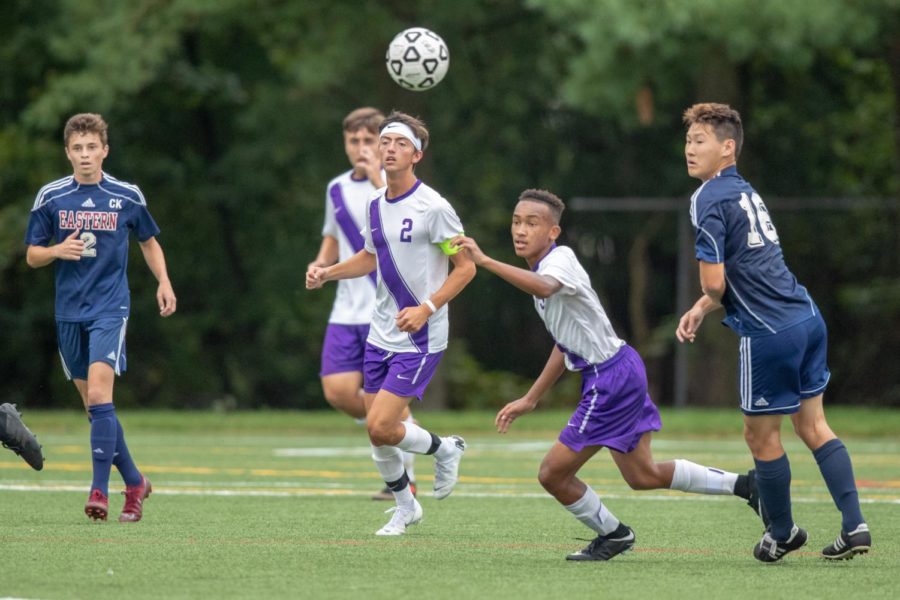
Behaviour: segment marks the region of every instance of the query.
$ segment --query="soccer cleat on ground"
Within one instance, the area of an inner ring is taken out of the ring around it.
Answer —
[[[15,404],[3,403],[0,407],[0,443],[21,457],[34,469],[40,471],[43,467],[44,458],[42,454],[41,447],[35,436],[24,424]]]
[[[389,509],[384,512],[393,514],[389,522],[375,533],[375,535],[382,536],[397,536],[405,534],[408,526],[418,524],[423,519],[423,511],[419,502],[414,498],[414,506],[410,509],[403,508],[396,506]]]
[[[126,486],[126,488],[122,493],[125,497],[123,509],[119,517],[119,522],[136,522],[141,520],[142,516],[142,509],[143,501],[152,493],[152,486],[149,480],[145,476],[141,475],[141,481],[138,485],[132,486]]]
[[[756,482],[756,469],[751,469],[747,474],[748,481],[749,495],[747,499],[747,503],[761,519],[766,529],[770,524],[769,519],[759,493]]]
[[[855,555],[867,553],[871,547],[871,535],[869,530],[867,524],[863,523],[856,528],[853,532],[847,533],[842,531],[833,543],[822,550],[822,555],[825,559],[836,560],[852,559]]]
[[[381,501],[393,501],[394,499],[393,493],[389,487],[385,486],[384,488],[372,496],[372,500]],[[410,481],[409,486],[414,497],[417,495],[417,488],[415,482]]]
[[[434,482],[433,495],[436,499],[440,500],[450,495],[454,488],[458,480],[458,474],[459,464],[466,448],[466,444],[463,438],[457,435],[453,435],[448,437],[442,438],[442,442],[448,443],[452,453],[449,457],[442,459],[436,459],[434,470]]]
[[[619,529],[606,536],[600,535],[590,542],[588,546],[581,550],[566,556],[566,560],[577,561],[606,561],[633,548],[636,539],[633,529],[621,523]]]
[[[785,555],[804,546],[807,542],[808,536],[805,530],[795,525],[792,528],[790,537],[785,541],[777,541],[771,535],[769,530],[767,529],[759,543],[755,546],[753,551],[754,557],[763,562],[771,563],[779,560]]]
[[[84,508],[85,514],[94,521],[100,520],[105,521],[108,515],[108,498],[100,489],[93,489],[90,494],[89,498]]]

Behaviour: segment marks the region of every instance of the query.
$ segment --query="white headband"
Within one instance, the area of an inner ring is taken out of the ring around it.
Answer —
[[[417,137],[409,126],[400,122],[392,122],[385,127],[380,133],[380,137],[389,134],[398,134],[410,140],[418,151],[422,151],[422,145],[421,140]]]

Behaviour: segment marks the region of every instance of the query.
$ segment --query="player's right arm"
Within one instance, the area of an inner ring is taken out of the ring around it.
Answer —
[[[495,418],[495,425],[499,433],[505,433],[514,420],[519,416],[533,410],[543,396],[555,383],[566,370],[564,355],[555,344],[544,368],[529,390],[523,397],[506,404],[497,414]]]
[[[63,260],[71,260],[76,261],[80,260],[84,249],[84,243],[79,237],[80,231],[76,230],[59,243],[51,246],[29,245],[26,252],[26,261],[29,266],[33,268],[39,268],[50,264],[58,259]]]
[[[561,288],[562,284],[554,278],[501,262],[488,256],[482,251],[473,238],[465,236],[459,236],[452,241],[451,246],[465,249],[477,267],[484,268],[498,276],[526,293],[541,299],[551,296]]]
[[[364,249],[348,259],[328,267],[309,266],[306,276],[306,289],[318,289],[327,281],[356,278],[367,275],[377,268],[376,256]]]
[[[721,303],[715,301],[708,294],[703,294],[692,307],[680,319],[676,332],[676,336],[680,342],[693,342],[696,336],[696,333],[703,321],[706,315],[722,307]]]

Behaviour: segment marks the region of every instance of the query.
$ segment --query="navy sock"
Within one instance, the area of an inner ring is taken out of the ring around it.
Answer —
[[[851,460],[848,451],[840,439],[835,438],[827,442],[818,448],[813,453],[826,484],[836,506],[842,515],[842,529],[846,532],[851,532],[864,522],[860,507]]]
[[[89,407],[91,422],[90,440],[91,444],[91,453],[93,465],[93,478],[91,489],[98,489],[108,496],[108,485],[117,439],[117,420],[113,403],[108,403]]]
[[[794,524],[792,516],[790,493],[791,473],[789,461],[785,453],[780,458],[770,461],[766,461],[755,459],[756,471],[756,480],[761,499],[770,520],[770,531],[773,538],[779,541],[786,541],[790,536],[791,530]]]
[[[120,421],[116,417],[117,431],[117,435],[113,465],[118,469],[127,487],[141,484],[141,473],[137,468],[131,456],[125,440],[124,432]]]

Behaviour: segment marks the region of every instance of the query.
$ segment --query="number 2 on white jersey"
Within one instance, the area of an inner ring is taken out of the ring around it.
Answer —
[[[757,227],[757,223],[764,236],[771,242],[775,244],[779,244],[779,237],[770,217],[769,213],[761,198],[757,193],[753,193],[752,197],[748,197],[747,193],[742,193],[739,206],[744,209],[749,221],[750,230],[747,236],[747,245],[752,248],[759,247],[764,245],[764,241]]]
[[[82,232],[79,237],[84,243],[84,247],[81,256],[86,257],[96,257],[97,253],[96,245],[97,241],[96,235],[91,232]]]

